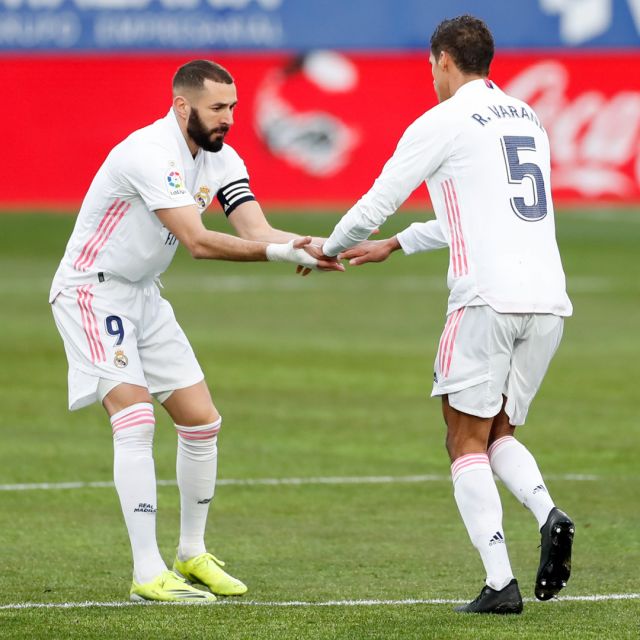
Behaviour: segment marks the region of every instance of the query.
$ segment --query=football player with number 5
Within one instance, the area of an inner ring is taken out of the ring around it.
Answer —
[[[502,507],[493,474],[533,513],[541,532],[541,554],[534,590],[537,599],[549,600],[565,586],[570,574],[574,523],[555,506],[532,454],[515,437],[516,427],[524,424],[529,408],[561,339],[564,319],[572,313],[555,236],[553,204],[551,198],[549,141],[543,125],[529,105],[501,91],[488,77],[494,50],[493,37],[483,21],[467,15],[441,22],[431,37],[430,64],[439,103],[408,127],[374,185],[338,223],[322,250],[325,257],[338,256],[353,265],[383,261],[399,248],[407,255],[449,246],[448,284],[450,291],[446,321],[437,352],[432,396],[441,396],[455,498],[466,529],[484,564],[487,582],[477,598],[457,610],[476,613],[520,613],[524,605],[510,565],[502,523]],[[414,224],[388,240],[366,240],[423,181],[427,184],[436,219]]]

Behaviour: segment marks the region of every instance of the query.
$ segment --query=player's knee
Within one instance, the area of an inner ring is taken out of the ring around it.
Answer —
[[[195,408],[191,409],[184,415],[180,421],[185,427],[202,428],[203,425],[210,425],[217,422],[221,422],[222,418],[212,405],[211,407],[199,409]]]

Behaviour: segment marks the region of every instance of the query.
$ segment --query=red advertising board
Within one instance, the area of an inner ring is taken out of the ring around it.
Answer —
[[[243,157],[249,169],[253,190],[265,206],[350,205],[370,187],[408,123],[436,103],[426,54],[344,54],[317,51],[299,59],[286,54],[220,55],[200,54],[224,64],[235,77],[239,96],[236,122],[227,140]],[[126,56],[64,57],[3,57],[0,78],[5,94],[0,113],[4,130],[0,168],[6,179],[0,195],[0,206],[75,207],[81,200],[95,172],[113,145],[137,128],[165,115],[171,105],[170,82],[176,68],[194,55],[158,57]],[[491,78],[506,91],[529,102],[549,132],[552,146],[554,195],[557,202],[640,202],[640,53],[523,54],[501,52],[494,62]],[[426,201],[426,189],[420,189],[409,201],[414,204]]]

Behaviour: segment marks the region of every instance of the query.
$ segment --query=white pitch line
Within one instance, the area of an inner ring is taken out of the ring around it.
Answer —
[[[307,485],[376,484],[397,484],[432,482],[450,482],[450,475],[425,474],[425,475],[389,476],[367,476],[268,478],[244,479],[223,478],[217,480],[217,486],[277,486],[288,485],[292,486]],[[94,488],[114,488],[113,481],[77,481],[73,482],[43,483],[0,484],[0,491],[62,490]],[[545,476],[550,480],[577,481],[597,481],[599,476],[587,474],[570,474],[552,475]],[[172,479],[166,480],[159,479],[156,484],[160,486],[175,486],[177,481]]]
[[[305,601],[263,601],[235,600],[221,600],[214,604],[191,603],[141,602],[120,601],[102,602],[93,601],[54,603],[25,602],[0,605],[0,610],[51,609],[94,608],[121,608],[133,606],[242,606],[267,607],[343,607],[378,606],[435,605],[453,605],[467,602],[467,600],[453,599],[416,599],[382,600],[369,599],[355,600]],[[640,593],[630,593],[626,594],[600,594],[577,596],[565,596],[551,600],[550,602],[599,602],[633,600],[640,599]],[[535,598],[523,598],[524,602],[540,604]]]

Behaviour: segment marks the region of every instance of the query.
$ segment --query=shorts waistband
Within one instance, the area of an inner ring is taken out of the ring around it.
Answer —
[[[153,285],[163,288],[163,285],[159,277],[148,278],[140,281],[132,282],[121,278],[113,274],[102,272],[98,272],[95,276],[99,284],[111,280],[118,281],[128,285],[147,288]]]

